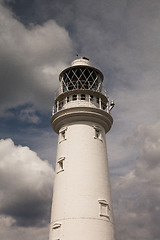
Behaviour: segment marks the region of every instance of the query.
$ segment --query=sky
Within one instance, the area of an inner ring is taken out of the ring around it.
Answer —
[[[47,240],[49,233],[50,210],[51,204],[55,162],[56,158],[57,136],[53,131],[50,125],[50,120],[55,90],[59,87],[58,75],[65,68],[75,59],[77,54],[88,57],[94,66],[100,69],[104,75],[104,86],[108,91],[110,99],[115,101],[115,106],[112,112],[114,123],[111,130],[106,136],[114,213],[116,234],[116,240],[160,240],[160,234],[160,136],[160,30],[160,0],[154,0],[80,0],[0,0],[0,240],[27,240],[31,239],[42,240]]]

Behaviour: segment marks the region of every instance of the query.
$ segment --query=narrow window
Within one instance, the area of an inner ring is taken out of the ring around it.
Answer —
[[[85,94],[81,94],[81,100],[85,100]]]
[[[99,138],[100,136],[100,131],[96,129],[95,130],[95,138]]]
[[[60,141],[64,141],[66,138],[65,139],[66,135],[65,137],[66,133],[65,135],[65,130],[61,132],[60,135]]]
[[[67,102],[69,102],[69,95],[67,98]]]
[[[64,171],[64,163],[65,157],[62,157],[58,159],[57,164],[57,173]]]
[[[77,100],[77,95],[73,95],[72,98],[73,101]]]
[[[99,204],[100,214],[100,216],[109,218],[109,214],[110,210],[109,205],[106,200],[98,200]]]
[[[99,98],[97,96],[97,102],[99,105]]]
[[[65,140],[65,131],[63,131],[62,133],[61,131],[62,139]]]
[[[102,132],[102,130],[97,126],[93,126],[94,130],[95,130],[95,134],[94,138],[97,139],[101,140],[102,141],[103,141]]]
[[[56,222],[53,226],[53,228],[52,228],[54,232],[53,233],[53,239],[55,240],[59,240],[60,238],[60,232],[61,224],[57,223]]]
[[[65,140],[66,140],[66,132],[67,128],[62,128],[59,132],[59,143]]]

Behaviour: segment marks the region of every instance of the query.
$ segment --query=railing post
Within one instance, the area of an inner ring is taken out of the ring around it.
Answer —
[[[53,104],[52,113],[53,116],[55,112],[54,113],[55,109]]]
[[[109,112],[109,102],[107,102],[107,108],[106,109],[108,114]]]
[[[57,101],[57,113],[59,110],[59,101]]]
[[[102,109],[102,101],[100,97],[99,100],[99,108]]]

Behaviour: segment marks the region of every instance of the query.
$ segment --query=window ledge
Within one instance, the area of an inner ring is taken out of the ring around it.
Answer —
[[[99,141],[103,142],[103,140],[97,137],[94,137],[94,139],[101,140]]]
[[[64,171],[64,169],[57,171],[57,174]]]
[[[59,141],[59,143],[60,143],[67,140],[66,138],[64,139]]]

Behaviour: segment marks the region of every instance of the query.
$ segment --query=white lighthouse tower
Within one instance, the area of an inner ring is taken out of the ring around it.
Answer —
[[[102,87],[103,75],[100,70],[92,66],[87,58],[83,57],[72,62],[70,67],[61,72],[59,77],[60,83],[60,88],[55,100],[55,105],[51,119],[51,123],[54,130],[58,135],[58,143],[56,167],[51,215],[50,232],[49,240],[114,240],[114,231],[112,205],[111,199],[109,178],[106,145],[105,135],[111,128],[113,120],[110,114],[110,110],[114,105],[113,101],[110,105],[106,93]]]

